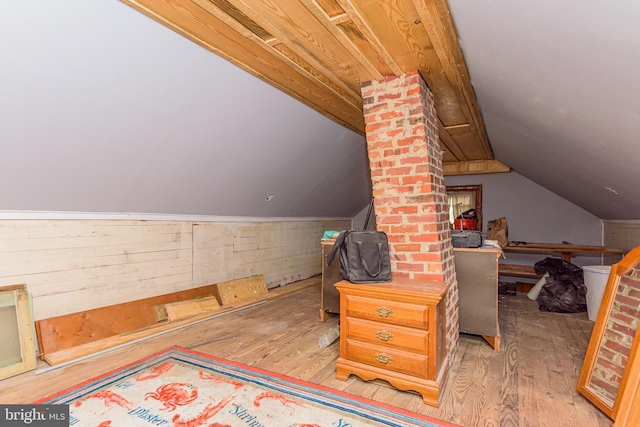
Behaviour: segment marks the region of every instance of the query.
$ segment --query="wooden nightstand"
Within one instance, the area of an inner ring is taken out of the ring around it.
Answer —
[[[346,380],[352,373],[364,380],[382,379],[401,390],[413,390],[421,394],[426,404],[438,406],[440,388],[446,379],[448,368],[445,345],[446,330],[444,297],[449,285],[439,282],[420,281],[408,279],[395,279],[389,283],[357,284],[342,280],[335,285],[340,293],[340,356],[336,363],[336,378]]]

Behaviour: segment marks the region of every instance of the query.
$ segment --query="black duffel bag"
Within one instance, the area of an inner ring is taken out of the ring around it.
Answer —
[[[390,282],[392,279],[388,241],[386,233],[379,231],[369,231],[365,229],[361,231],[341,231],[331,251],[327,256],[325,261],[327,266],[331,266],[336,254],[340,249],[340,273],[342,278],[351,282],[356,283]],[[373,204],[372,200],[365,222],[365,228],[367,227]]]
[[[340,273],[342,278],[354,283],[388,282],[392,279],[387,235],[380,231],[368,231],[341,231],[333,247],[326,260],[326,265],[330,266],[334,260],[336,252],[340,249]]]

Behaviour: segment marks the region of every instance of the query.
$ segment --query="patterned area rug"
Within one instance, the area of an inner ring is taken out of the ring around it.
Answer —
[[[252,427],[289,426],[304,427],[415,426],[455,426],[425,416],[303,381],[178,347],[174,347],[62,391],[36,402],[42,404],[70,404],[70,426],[105,427],[133,427],[137,426],[214,427],[235,426]]]

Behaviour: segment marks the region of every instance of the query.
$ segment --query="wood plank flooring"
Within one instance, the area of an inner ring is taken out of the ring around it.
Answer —
[[[365,382],[352,375],[346,382],[335,379],[335,361],[340,350],[337,342],[325,348],[319,348],[318,339],[338,323],[337,315],[324,322],[319,322],[320,286],[312,286],[253,307],[216,318],[55,369],[48,370],[48,365],[40,361],[38,370],[0,381],[0,403],[28,403],[64,388],[171,346],[177,345],[280,373],[421,413],[466,427],[477,426],[611,426],[612,422],[576,391],[576,383],[593,324],[585,313],[573,314],[544,313],[539,311],[536,303],[523,296],[500,296],[499,313],[502,345],[500,354],[496,352],[480,337],[463,334],[438,408],[425,405],[417,394],[398,391],[379,381]]]

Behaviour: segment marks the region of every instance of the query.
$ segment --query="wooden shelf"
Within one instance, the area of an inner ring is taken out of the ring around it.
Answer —
[[[540,279],[544,274],[537,274],[534,266],[522,265],[508,264],[504,264],[500,263],[498,266],[498,276],[508,276],[528,278],[533,278]]]

